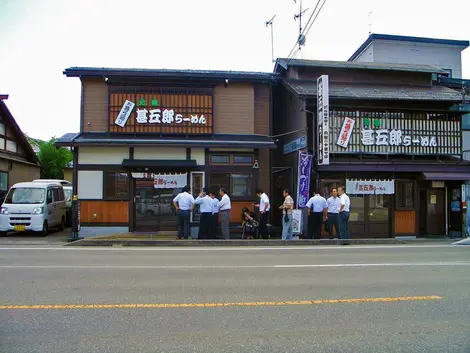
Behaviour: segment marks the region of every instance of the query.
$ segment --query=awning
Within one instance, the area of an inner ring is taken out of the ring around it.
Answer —
[[[55,145],[60,146],[144,146],[151,147],[155,146],[174,147],[195,147],[218,148],[266,148],[273,149],[277,147],[275,141],[268,136],[253,134],[246,135],[240,134],[224,134],[183,136],[161,136],[157,134],[145,134],[105,133],[85,133],[77,134],[69,133],[56,140]]]
[[[465,181],[470,180],[470,173],[436,173],[428,172],[423,174],[426,180],[440,180],[444,181],[446,180]]]
[[[197,160],[155,160],[133,159],[124,159],[122,163],[122,167],[141,168],[164,167],[197,167]]]

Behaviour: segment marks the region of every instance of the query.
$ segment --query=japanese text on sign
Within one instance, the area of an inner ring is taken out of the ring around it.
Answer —
[[[138,124],[170,124],[177,123],[175,124],[190,123],[196,125],[206,125],[207,121],[203,114],[201,115],[190,115],[190,117],[186,116],[186,117],[181,114],[175,114],[174,109],[164,109],[163,111],[160,109],[153,109],[149,110],[145,109],[137,109],[136,114],[136,120]]]
[[[115,124],[121,127],[125,126],[130,115],[135,105],[134,103],[128,100],[126,100],[123,105],[115,121]]]
[[[393,129],[389,131],[388,129],[365,129],[361,131],[361,141],[363,145],[370,146],[405,146],[418,145],[422,147],[437,147],[438,144],[436,136],[426,136],[412,137],[408,135],[404,135],[401,130],[397,129]]]
[[[347,148],[355,124],[355,120],[348,117],[347,116],[344,120],[340,133],[338,137],[337,144],[338,145],[344,148]]]
[[[318,165],[328,165],[330,156],[329,155],[330,150],[329,137],[329,94],[328,75],[321,75],[317,80],[317,109],[318,131],[318,152],[317,157],[318,161]]]

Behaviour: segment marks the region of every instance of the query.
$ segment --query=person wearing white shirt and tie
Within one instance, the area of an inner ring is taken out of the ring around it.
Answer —
[[[221,195],[221,200],[218,204],[221,220],[220,218],[221,224],[222,237],[227,240],[230,239],[230,231],[229,227],[230,223],[230,219],[231,201],[224,188],[221,188],[219,192],[220,197]]]
[[[212,224],[213,204],[213,199],[207,194],[209,190],[205,189],[203,190],[193,203],[196,205],[200,205],[200,219],[199,226],[198,239],[208,239],[211,229]]]
[[[330,237],[333,237],[333,226],[335,227],[336,235],[339,239],[339,211],[341,207],[341,200],[338,196],[337,188],[333,188],[331,192],[331,197],[327,199],[328,208],[327,217]]]
[[[190,231],[190,213],[192,209],[194,202],[193,195],[189,194],[190,190],[190,186],[185,186],[182,191],[173,200],[173,204],[177,212],[178,218],[178,239],[188,239]]]
[[[340,239],[344,240],[349,238],[348,226],[348,222],[350,213],[350,200],[349,196],[345,192],[345,188],[346,187],[342,186],[338,188],[338,192],[340,196],[341,202],[341,207],[339,211],[339,215]],[[347,245],[349,243],[345,242],[343,244]]]
[[[259,234],[259,236],[263,238],[264,239],[268,239],[269,234],[267,226],[268,218],[269,218],[270,206],[270,201],[267,195],[261,189],[257,189],[256,194],[260,197],[260,201],[259,205],[254,206],[259,207],[260,211]]]
[[[309,199],[306,205],[308,214],[308,228],[307,239],[321,239],[321,231],[323,220],[327,219],[327,215],[328,205],[326,199],[320,195],[320,191],[318,189],[313,196]]]
[[[211,228],[209,234],[209,238],[212,239],[217,239],[218,235],[218,223],[219,211],[219,207],[218,205],[219,201],[216,197],[216,193],[212,190],[209,194],[212,200],[213,210],[212,209]]]

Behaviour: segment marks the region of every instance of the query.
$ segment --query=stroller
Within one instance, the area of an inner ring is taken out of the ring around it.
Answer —
[[[254,215],[255,217],[254,212],[252,212],[247,208],[245,206],[242,210],[242,239],[245,239],[245,234],[247,234],[247,239],[253,239],[253,237],[258,237],[258,233],[259,223],[255,220]]]

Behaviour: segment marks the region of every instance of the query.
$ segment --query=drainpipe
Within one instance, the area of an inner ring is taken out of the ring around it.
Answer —
[[[446,182],[445,187],[445,230],[446,234],[444,235],[448,236],[449,233],[448,218],[449,217],[448,212],[449,207],[448,206],[448,187]]]

